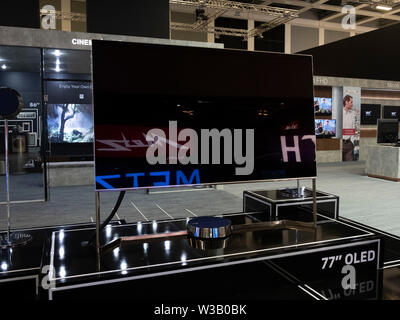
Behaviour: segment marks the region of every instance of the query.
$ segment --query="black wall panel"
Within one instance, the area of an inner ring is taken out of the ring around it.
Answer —
[[[215,43],[223,43],[225,48],[240,49],[247,50],[247,42],[244,38],[233,36],[221,35],[215,38]],[[230,18],[217,18],[215,21],[215,26],[218,27],[241,29],[247,30],[248,26],[247,25],[247,20],[243,20]]]
[[[98,33],[124,35],[149,37],[160,38],[169,38],[169,0],[136,0],[132,1],[122,0],[87,0],[87,32],[94,33]]]
[[[0,15],[0,25],[3,26],[21,27],[32,28],[40,28],[40,21],[39,0],[1,0]]]
[[[300,53],[313,55],[314,60],[314,74],[320,76],[328,76],[352,78],[371,79],[400,81],[400,66],[399,62],[400,48],[398,37],[400,33],[400,24],[396,24],[391,26],[341,40],[318,47],[307,50]]]
[[[255,37],[255,50],[263,51],[284,52],[285,25],[281,25],[261,34],[264,37]],[[264,22],[256,22],[255,24],[256,28]]]

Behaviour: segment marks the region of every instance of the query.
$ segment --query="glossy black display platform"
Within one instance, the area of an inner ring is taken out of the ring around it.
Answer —
[[[47,242],[50,242],[52,232],[63,230],[67,230],[83,228],[94,228],[94,223],[84,223],[80,224],[68,225],[59,226],[17,230],[15,232],[28,233],[32,236],[32,240],[27,245],[0,250],[0,297],[3,299],[38,299],[39,292],[41,287],[42,277],[46,275],[48,271],[46,264],[42,264],[44,253],[44,248],[49,246]],[[115,221],[111,224],[121,224],[125,221]],[[5,236],[6,232],[0,232],[0,235]]]
[[[49,299],[76,298],[100,298],[105,299],[122,298],[146,300],[152,299],[183,300],[203,297],[225,299],[300,299],[304,297],[314,299],[327,299],[324,294],[311,287],[307,288],[307,283],[322,283],[318,290],[325,288],[323,284],[330,281],[336,285],[328,288],[340,288],[344,275],[342,271],[346,259],[352,256],[354,261],[362,259],[363,263],[354,263],[359,279],[375,279],[374,288],[380,288],[379,270],[383,268],[384,261],[382,248],[384,236],[348,223],[319,215],[316,232],[285,230],[252,231],[231,235],[225,249],[200,250],[191,247],[187,238],[181,238],[126,245],[108,252],[98,262],[93,248],[81,246],[92,235],[93,229],[67,230],[61,232],[53,232],[49,252],[48,260],[52,270],[49,278],[54,284],[48,292]],[[180,231],[186,229],[187,218],[179,220],[159,221],[109,227],[101,235],[103,245],[117,237]],[[222,217],[232,220],[232,225],[243,224],[256,224],[269,219],[265,212],[229,214]],[[291,270],[282,273],[285,263],[294,268],[304,276],[304,280],[289,276]],[[222,295],[212,284],[225,277],[230,280],[224,282],[228,289]],[[195,290],[188,290],[186,283],[198,283]],[[331,267],[330,257],[339,257]],[[381,298],[375,291],[373,298]],[[282,288],[290,289],[283,294]],[[296,215],[295,209],[291,217]]]

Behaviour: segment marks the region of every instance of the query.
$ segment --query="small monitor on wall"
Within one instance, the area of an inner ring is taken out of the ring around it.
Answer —
[[[400,119],[400,106],[384,106],[384,119]]]
[[[361,107],[361,124],[364,125],[375,125],[377,124],[377,120],[381,118],[381,105],[371,104],[362,104]]]
[[[378,121],[377,134],[377,143],[397,143],[398,141],[399,125],[399,121],[396,119],[379,119]]]
[[[317,138],[332,138],[336,136],[336,120],[330,120],[332,119],[327,120],[317,119],[315,121],[315,131]]]
[[[314,103],[315,115],[331,115],[332,113],[332,98],[316,97],[314,99]]]

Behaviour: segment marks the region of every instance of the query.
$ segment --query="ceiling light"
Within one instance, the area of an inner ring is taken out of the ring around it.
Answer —
[[[60,72],[61,70],[58,64],[55,69],[56,72]]]
[[[56,65],[60,65],[60,60],[58,58],[56,61]]]
[[[6,70],[7,68],[8,67],[4,64],[1,66],[2,70]]]
[[[55,50],[54,53],[55,56],[57,57],[61,56],[61,54],[60,50]]]
[[[382,4],[379,5],[378,6],[377,4],[376,9],[385,11],[389,11],[392,10],[392,7],[388,5]]]

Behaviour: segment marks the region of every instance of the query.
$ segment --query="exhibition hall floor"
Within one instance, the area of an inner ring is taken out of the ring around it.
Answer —
[[[364,170],[365,166],[364,162],[341,163],[323,164],[318,165],[317,189],[329,193],[339,196],[339,215],[396,235],[400,235],[400,183],[366,177]],[[275,189],[296,186],[296,182],[269,182],[234,185],[225,185],[222,190],[210,189],[204,189],[185,191],[163,192],[152,192],[148,195],[145,191],[131,192],[127,193],[117,214],[119,218],[130,222],[189,217],[227,213],[241,212],[243,205],[243,190],[256,190]],[[12,228],[27,228],[90,222],[94,221],[95,215],[93,186],[81,186],[77,187],[58,187],[50,189],[50,202],[15,204],[11,205]],[[118,193],[101,193],[101,207],[102,221],[106,218],[111,211],[118,197]],[[0,229],[6,229],[6,205],[0,205]],[[303,180],[301,186],[311,187],[311,181]],[[24,186],[17,189],[24,194]]]

